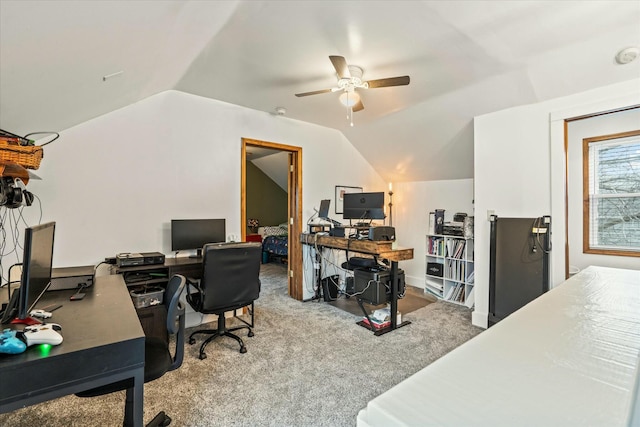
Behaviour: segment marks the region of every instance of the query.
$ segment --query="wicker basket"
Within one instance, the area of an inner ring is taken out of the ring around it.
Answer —
[[[43,156],[43,148],[39,146],[27,145],[21,145],[10,138],[0,137],[0,160],[8,162],[13,162],[25,168],[35,170],[39,168],[41,160]]]

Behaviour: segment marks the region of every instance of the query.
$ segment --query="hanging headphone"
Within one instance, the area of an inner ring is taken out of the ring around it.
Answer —
[[[11,209],[25,205],[30,207],[34,199],[34,195],[26,189],[26,186],[20,178],[2,177],[0,181],[0,206],[5,206]]]

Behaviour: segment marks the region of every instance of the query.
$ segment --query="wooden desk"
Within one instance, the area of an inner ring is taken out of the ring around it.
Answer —
[[[125,392],[133,398],[134,421],[136,426],[143,426],[144,341],[145,337],[129,294],[121,275],[97,276],[94,285],[86,290],[86,297],[79,301],[68,301],[75,290],[47,291],[38,304],[38,308],[53,304],[62,304],[61,308],[55,311],[50,321],[61,325],[64,341],[59,345],[48,348],[36,345],[30,347],[23,353],[15,355],[0,354],[0,414],[45,401],[104,385],[131,378],[134,386]],[[2,327],[23,328],[21,324]]]
[[[386,241],[377,241],[354,239],[324,235],[301,233],[301,243],[319,247],[323,247],[344,250],[373,256],[391,261],[391,278],[392,286],[390,302],[391,322],[391,327],[374,330],[374,335],[381,335],[411,323],[406,321],[397,324],[397,311],[399,280],[398,279],[398,261],[413,259],[413,248],[393,248],[394,243]],[[357,323],[363,327],[370,328],[369,326],[362,322]],[[361,306],[361,301],[358,300]]]
[[[400,261],[413,259],[413,248],[393,248],[393,242],[351,239],[326,235],[322,235],[302,233],[301,238],[301,242],[306,244],[351,251],[371,255],[392,261]]]

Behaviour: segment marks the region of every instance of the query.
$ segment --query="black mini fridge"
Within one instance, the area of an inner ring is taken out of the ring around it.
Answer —
[[[495,215],[491,215],[490,241],[489,314],[488,323],[490,327],[544,293],[549,289],[549,264],[551,220],[549,216],[534,218],[499,218]]]

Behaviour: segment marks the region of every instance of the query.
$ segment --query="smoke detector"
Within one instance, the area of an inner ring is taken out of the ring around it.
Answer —
[[[277,107],[276,106],[275,111],[277,114],[277,115],[284,116],[286,113],[286,109],[283,107]]]
[[[617,53],[616,58],[616,62],[619,64],[627,64],[637,59],[640,54],[640,49],[637,47],[628,47],[623,49]]]

